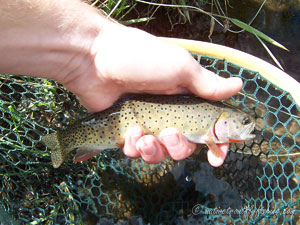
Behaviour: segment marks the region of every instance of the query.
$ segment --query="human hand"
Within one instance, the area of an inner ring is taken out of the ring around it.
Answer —
[[[188,52],[183,49],[167,43],[145,32],[132,28],[126,27],[108,20],[95,9],[80,1],[62,0],[58,1],[44,0],[33,0],[26,3],[26,8],[23,1],[18,1],[12,5],[6,0],[6,4],[0,4],[0,11],[4,13],[1,18],[0,52],[2,56],[0,63],[0,73],[28,75],[54,79],[61,83],[69,90],[76,94],[83,105],[91,111],[99,111],[109,107],[124,93],[172,94],[190,92],[203,98],[214,100],[224,99],[238,92],[242,85],[242,81],[237,78],[224,79],[201,67]],[[182,159],[192,154],[196,145],[188,142],[178,130],[171,128],[164,130],[160,136],[159,141],[151,136],[144,136],[141,128],[132,128],[127,132],[124,151],[126,155],[137,157],[141,156],[148,162],[156,163],[169,156],[175,159]],[[216,158],[209,150],[208,159],[212,165],[217,166],[222,164],[227,154],[228,145],[221,145],[221,158]],[[132,142],[128,142],[129,137],[133,138]]]
[[[91,50],[94,57],[94,64],[90,66],[89,70],[66,85],[68,89],[75,93],[83,105],[91,111],[97,111],[102,110],[110,106],[121,96],[126,93],[178,94],[179,93],[191,92],[201,97],[213,100],[218,100],[225,99],[239,91],[242,85],[241,79],[236,78],[224,79],[209,71],[201,67],[188,52],[183,49],[168,44],[147,33],[136,29],[124,27],[118,24],[112,24],[103,28],[101,33],[96,39]],[[192,154],[196,146],[196,144],[190,142],[182,135],[180,131],[174,128],[168,128],[162,131],[160,135],[159,140],[153,136],[144,134],[141,127],[134,127],[129,129],[126,135],[124,148],[124,152],[127,156],[135,158],[141,156],[146,162],[153,163],[159,163],[169,156],[176,160],[180,160],[185,158]],[[208,154],[208,160],[212,166],[221,166],[225,159],[230,144],[218,144],[221,152],[220,157],[216,157],[209,149]]]

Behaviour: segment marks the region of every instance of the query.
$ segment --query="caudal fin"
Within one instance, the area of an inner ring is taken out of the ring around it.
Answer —
[[[58,141],[57,137],[57,133],[52,133],[47,135],[46,135],[42,137],[42,140],[45,145],[49,148],[51,149],[51,157],[52,163],[54,168],[57,168],[63,163],[64,159],[63,154]]]

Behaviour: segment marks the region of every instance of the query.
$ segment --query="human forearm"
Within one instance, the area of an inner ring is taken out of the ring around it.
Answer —
[[[76,70],[81,70],[91,64],[92,58],[90,49],[96,36],[100,33],[101,29],[108,21],[100,15],[98,11],[88,5],[76,0],[62,0],[58,1],[48,0],[20,0],[14,1],[6,0],[1,2],[0,9],[0,26],[1,30],[0,39],[0,52],[1,56],[0,65],[0,73],[20,74],[45,77],[55,79],[63,83],[67,83],[68,79],[72,79],[73,75],[81,72]]]

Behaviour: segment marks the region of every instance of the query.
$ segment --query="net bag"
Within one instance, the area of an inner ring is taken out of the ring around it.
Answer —
[[[237,76],[243,78],[244,84],[241,92],[225,101],[252,115],[256,121],[255,133],[257,137],[250,142],[230,144],[230,150],[223,166],[216,168],[209,166],[206,159],[206,147],[200,145],[192,156],[181,161],[166,160],[158,165],[149,165],[141,159],[128,159],[117,149],[107,150],[86,162],[74,164],[70,159],[55,170],[51,164],[50,151],[41,141],[41,136],[65,127],[73,120],[86,116],[87,112],[79,103],[75,96],[54,81],[22,76],[0,75],[0,127],[1,131],[0,152],[0,221],[4,224],[212,224],[216,223],[235,224],[258,224],[288,223],[295,224],[299,221],[300,201],[299,180],[300,166],[299,157],[300,131],[299,84],[275,68],[267,64],[259,67],[255,58],[243,58],[238,50],[218,49],[223,55],[215,55],[217,49],[222,47],[204,43],[172,39],[163,39],[187,48],[201,65],[225,77]],[[236,56],[226,59],[225,55]],[[226,50],[234,51],[227,55]]]

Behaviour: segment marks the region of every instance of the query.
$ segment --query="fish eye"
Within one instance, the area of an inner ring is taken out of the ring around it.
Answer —
[[[246,125],[250,123],[250,121],[248,117],[245,117],[242,122],[243,125]]]

